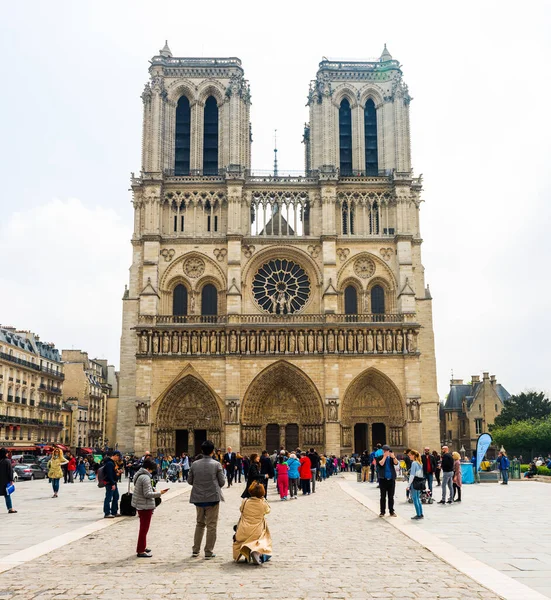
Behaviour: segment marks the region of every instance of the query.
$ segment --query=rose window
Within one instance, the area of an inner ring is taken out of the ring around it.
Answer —
[[[305,305],[310,295],[311,287],[309,277],[301,266],[292,261],[285,259],[275,259],[264,264],[257,272],[254,277],[252,286],[254,299],[261,309],[267,312],[277,314],[288,314],[299,312]]]

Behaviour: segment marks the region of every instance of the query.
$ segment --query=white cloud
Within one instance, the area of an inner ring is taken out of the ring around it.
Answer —
[[[129,227],[114,210],[97,206],[87,207],[78,199],[55,199],[38,207],[13,213],[0,227],[1,284],[0,313],[3,324],[34,330],[43,340],[54,342],[58,348],[81,348],[89,352],[91,356],[101,356],[118,365],[123,285],[127,278],[131,255]]]

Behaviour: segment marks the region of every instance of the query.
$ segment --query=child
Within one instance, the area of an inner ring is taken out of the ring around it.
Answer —
[[[252,564],[259,565],[270,560],[272,551],[272,539],[264,516],[270,512],[270,506],[265,499],[265,487],[255,480],[248,489],[250,497],[243,500],[240,508],[241,516],[234,535],[233,552],[233,558],[237,563],[242,555]]]

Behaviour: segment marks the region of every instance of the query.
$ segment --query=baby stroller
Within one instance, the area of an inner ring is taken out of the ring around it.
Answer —
[[[425,489],[421,491],[420,495],[420,499],[422,504],[433,504],[434,500],[433,499],[432,494],[429,489],[425,485]],[[408,503],[413,503],[413,499],[412,499],[410,494],[407,494],[407,499]]]
[[[92,471],[90,471],[88,475],[88,479],[91,481],[95,481],[96,479],[96,474]]]
[[[173,483],[177,482],[179,477],[179,465],[175,464],[176,463],[171,463],[167,469],[166,480]]]

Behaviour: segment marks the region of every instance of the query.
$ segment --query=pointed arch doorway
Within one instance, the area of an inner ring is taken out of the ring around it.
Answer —
[[[173,386],[162,399],[156,416],[154,429],[153,446],[159,454],[178,456],[183,452],[196,456],[201,450],[201,444],[208,439],[212,441],[218,449],[223,445],[222,435],[223,431],[221,410],[215,395],[205,383],[192,375],[187,375]]]
[[[280,361],[262,371],[251,383],[244,397],[242,412],[241,446],[243,452],[248,453],[261,451],[265,449],[271,452],[284,446],[291,451],[299,446],[321,448],[324,443],[324,415],[320,396],[313,382],[300,370],[286,361]]]

